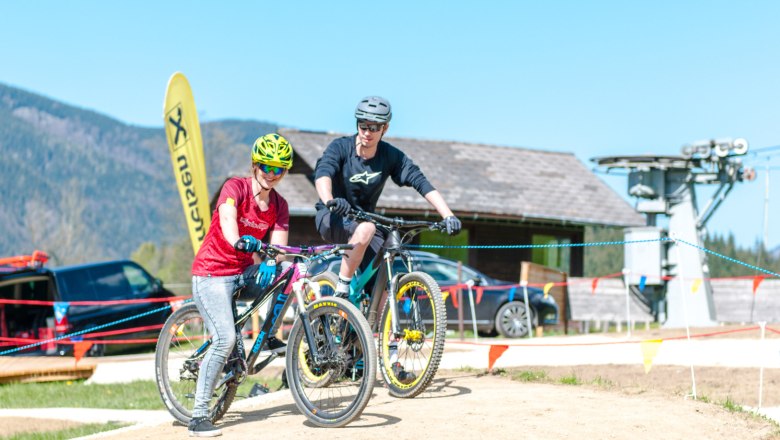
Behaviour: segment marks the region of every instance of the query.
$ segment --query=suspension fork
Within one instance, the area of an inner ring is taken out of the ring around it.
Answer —
[[[304,298],[305,286],[311,283],[307,279],[302,279],[298,282],[294,283],[293,290],[299,305],[301,305],[298,317],[301,321],[304,332],[304,336],[309,347],[309,354],[314,365],[320,365],[329,352],[321,353],[316,343],[315,336],[310,321],[310,311],[308,306],[304,307]],[[334,346],[334,340],[328,320],[328,316],[321,316],[320,319],[327,346],[331,351]],[[315,291],[315,301],[321,298],[319,290],[311,289]]]

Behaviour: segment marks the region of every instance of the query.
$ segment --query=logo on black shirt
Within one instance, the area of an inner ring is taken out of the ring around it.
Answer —
[[[368,185],[372,179],[382,174],[381,172],[369,173],[365,171],[360,174],[356,174],[350,177],[349,181],[352,183],[362,183]]]

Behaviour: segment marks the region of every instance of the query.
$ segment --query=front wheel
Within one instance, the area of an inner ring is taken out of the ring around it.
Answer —
[[[202,361],[209,347],[210,338],[200,314],[194,303],[189,303],[176,311],[168,318],[161,331],[157,344],[155,359],[155,368],[158,390],[167,409],[177,421],[187,424],[191,418],[195,400],[196,387]],[[218,420],[226,413],[236,394],[238,381],[234,379],[224,381],[225,373],[223,370],[217,378],[217,383],[221,385],[216,388],[209,404],[209,416],[213,422]]]
[[[286,359],[286,375],[296,406],[314,424],[321,427],[341,427],[360,416],[368,402],[374,387],[377,364],[376,349],[368,323],[356,308],[346,300],[336,297],[327,297],[310,303],[307,309],[307,324],[312,341],[310,345],[305,333],[304,323],[300,318],[296,319],[289,337]]]
[[[412,272],[401,277],[395,293],[395,308],[385,307],[380,322],[379,336],[380,352],[380,370],[391,395],[395,397],[412,398],[424,391],[434,378],[443,354],[447,324],[445,307],[439,286],[430,275],[420,272]]]

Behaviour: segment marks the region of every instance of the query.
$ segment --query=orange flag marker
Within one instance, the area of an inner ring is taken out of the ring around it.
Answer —
[[[757,289],[763,280],[765,278],[762,276],[755,276],[753,280],[753,288],[752,290],[754,295],[756,294],[757,290]]]
[[[73,350],[75,359],[77,363],[91,347],[94,344],[91,342],[80,341],[75,343]]]
[[[492,370],[493,366],[496,361],[509,347],[508,345],[491,345],[489,350],[488,369]]]

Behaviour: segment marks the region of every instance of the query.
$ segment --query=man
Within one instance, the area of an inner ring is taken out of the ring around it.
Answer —
[[[315,185],[320,199],[316,206],[317,212],[315,219],[317,230],[324,239],[334,243],[350,242],[355,247],[346,254],[342,261],[336,293],[348,294],[351,279],[360,264],[367,265],[381,246],[385,238],[382,232],[369,222],[358,223],[345,217],[351,207],[373,213],[388,177],[400,186],[411,186],[420,193],[443,218],[449,235],[455,235],[461,230],[461,223],[454,215],[438,191],[433,187],[413,161],[397,148],[382,140],[389,127],[392,115],[390,103],[382,97],[370,96],[360,101],[355,111],[357,130],[355,135],[335,139],[327,148],[316,164],[315,173]]]

